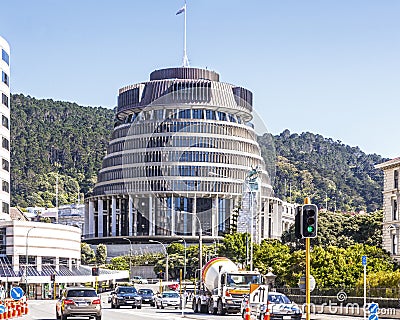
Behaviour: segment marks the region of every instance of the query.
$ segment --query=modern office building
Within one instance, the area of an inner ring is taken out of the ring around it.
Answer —
[[[0,90],[1,96],[0,111],[1,117],[0,136],[1,140],[0,155],[1,166],[0,173],[0,181],[1,185],[0,192],[0,203],[1,207],[0,216],[0,220],[9,220],[10,206],[10,49],[9,45],[5,39],[0,36],[0,52],[1,50],[0,68],[2,80],[0,83]]]
[[[86,198],[85,227],[85,242],[114,242],[126,237],[138,243],[152,239],[164,239],[169,242],[174,237],[196,240],[201,229],[204,240],[209,241],[231,230],[235,214],[240,211],[251,216],[255,222],[252,231],[257,242],[270,237],[277,238],[294,218],[293,206],[273,197],[270,176],[266,169],[252,121],[252,93],[244,88],[219,81],[219,74],[211,70],[186,67],[156,70],[150,74],[150,80],[120,88],[118,98],[118,104],[115,110],[115,125],[93,194]],[[242,200],[251,192],[252,201],[247,209],[243,207]]]
[[[394,259],[400,260],[400,254],[399,250],[400,240],[400,214],[399,209],[400,197],[399,174],[400,176],[400,157],[399,157],[377,165],[375,167],[383,170],[384,174],[383,201],[383,229],[382,235],[383,239],[382,248],[390,252]]]

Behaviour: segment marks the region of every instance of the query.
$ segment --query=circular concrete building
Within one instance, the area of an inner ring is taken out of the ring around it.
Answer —
[[[252,123],[252,92],[241,87],[221,82],[216,72],[199,68],[179,67],[152,71],[149,81],[123,87],[119,90],[118,105],[115,110],[115,125],[93,193],[86,198],[85,241],[95,243],[117,242],[127,236],[132,241],[139,243],[154,239],[172,241],[174,237],[195,240],[200,230],[206,242],[231,231],[235,212],[242,208],[246,195],[250,194],[251,210],[254,214],[256,239],[271,237],[271,223],[269,214],[274,210],[270,197],[272,192],[270,181]]]

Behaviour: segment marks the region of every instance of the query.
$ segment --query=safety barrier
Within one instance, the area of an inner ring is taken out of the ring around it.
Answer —
[[[17,301],[10,299],[5,299],[4,301],[0,301],[0,305],[4,305],[4,312],[0,314],[0,320],[10,319],[22,316],[28,313],[28,306],[26,301],[18,300]]]

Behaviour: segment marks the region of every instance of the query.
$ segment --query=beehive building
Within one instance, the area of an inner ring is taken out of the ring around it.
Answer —
[[[85,229],[85,240],[105,242],[125,237],[139,242],[154,238],[186,237],[186,239],[195,238],[201,230],[204,238],[212,239],[232,230],[236,212],[243,207],[241,199],[250,194],[251,203],[249,209],[256,223],[253,231],[258,241],[267,237],[278,237],[294,220],[293,207],[273,197],[270,176],[266,168],[252,123],[252,94],[248,89],[219,81],[219,74],[211,70],[185,67],[156,70],[150,74],[150,80],[120,88],[118,98],[118,104],[115,110],[115,127],[92,195],[86,198]]]

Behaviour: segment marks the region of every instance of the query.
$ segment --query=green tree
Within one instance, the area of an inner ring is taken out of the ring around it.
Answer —
[[[100,265],[104,265],[106,263],[107,253],[107,248],[105,244],[98,244],[96,248],[96,254],[95,258],[96,260],[96,264]]]
[[[86,265],[94,263],[96,260],[95,253],[93,249],[89,246],[89,244],[82,242],[81,245],[81,263],[84,265]]]
[[[250,235],[247,233],[234,233],[232,234],[226,234],[223,239],[219,252],[222,256],[226,256],[234,262],[241,265],[246,265],[246,259],[250,241]]]

